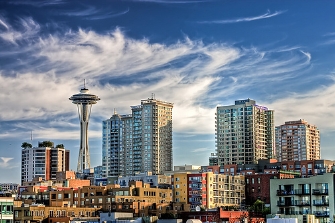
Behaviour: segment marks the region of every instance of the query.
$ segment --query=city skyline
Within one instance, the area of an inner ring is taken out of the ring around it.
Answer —
[[[83,78],[87,80],[88,89],[102,99],[93,109],[89,127],[91,158],[91,166],[100,165],[102,152],[102,121],[112,117],[114,107],[120,114],[128,113],[130,105],[137,105],[139,100],[150,97],[153,92],[158,99],[174,103],[173,120],[173,143],[174,165],[192,164],[201,165],[208,163],[209,154],[215,151],[215,111],[217,106],[228,105],[235,100],[251,98],[275,111],[275,127],[287,121],[303,119],[319,127],[321,138],[321,158],[335,159],[332,151],[335,123],[331,122],[335,105],[332,101],[335,95],[334,72],[335,29],[332,24],[335,19],[333,11],[335,2],[293,1],[262,1],[261,5],[253,1],[191,1],[177,0],[173,1],[157,0],[135,1],[4,1],[0,2],[0,83],[2,100],[0,118],[0,170],[5,181],[20,182],[20,158],[22,141],[33,142],[48,140],[64,144],[65,148],[71,150],[70,169],[76,169],[80,135],[77,111],[67,98],[81,88]]]

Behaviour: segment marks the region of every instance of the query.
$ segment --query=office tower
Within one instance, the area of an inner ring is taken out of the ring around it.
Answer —
[[[259,159],[273,158],[274,152],[274,133],[273,110],[269,110],[267,107],[261,106],[256,104],[256,101],[249,99],[244,100],[237,100],[234,105],[224,106],[218,106],[216,114],[216,152],[218,159],[218,165],[235,164],[246,164],[257,163]]]
[[[102,161],[104,173],[104,177],[111,176],[116,176],[120,175],[127,176],[142,172],[151,172],[157,174],[172,170],[173,163],[172,160],[172,112],[173,104],[152,98],[151,99],[141,100],[141,105],[131,106],[131,114],[125,115],[114,114],[110,119],[103,121]]]
[[[60,148],[55,148],[52,142],[44,141],[39,143],[38,147],[29,148],[29,147],[22,149],[21,172],[21,182],[32,181],[36,177],[42,177],[43,180],[55,180],[57,172],[65,171],[69,171],[69,150],[67,150],[58,146]],[[47,145],[46,146],[45,142],[52,143]]]
[[[301,119],[297,121],[288,121],[284,124],[276,127],[275,131],[276,135],[275,137],[277,157],[278,161],[290,161],[313,160],[319,160],[321,156],[320,153],[320,133],[316,126],[308,123],[307,121]]]
[[[86,169],[90,168],[90,157],[88,143],[88,127],[89,121],[92,105],[97,103],[100,99],[98,96],[89,93],[89,90],[85,87],[85,83],[84,85],[84,89],[83,87],[78,95],[77,93],[68,99],[72,101],[72,103],[77,105],[80,122],[80,144],[78,160],[77,168],[77,172],[82,173],[83,173],[84,169]]]

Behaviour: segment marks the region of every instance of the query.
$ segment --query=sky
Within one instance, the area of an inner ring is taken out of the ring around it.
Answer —
[[[20,0],[16,1],[0,1],[0,182],[20,182],[21,142],[30,142],[36,147],[38,141],[49,140],[65,146],[71,152],[70,169],[76,170],[79,145],[79,121],[76,107],[68,98],[79,92],[84,80],[89,91],[102,99],[93,107],[89,127],[89,144],[91,156],[91,166],[101,165],[102,121],[111,118],[115,109],[120,114],[131,114],[130,106],[136,105],[155,94],[156,99],[174,103],[173,114],[173,149],[174,165],[207,165],[210,154],[215,151],[215,110],[218,105],[233,105],[235,100],[253,98],[257,103],[275,111],[275,124],[280,125],[287,121],[304,119],[321,130],[321,158],[335,160],[334,145],[335,124],[334,120],[335,98],[335,1],[243,0],[239,1],[225,0],[139,0],[135,1],[43,0]]]

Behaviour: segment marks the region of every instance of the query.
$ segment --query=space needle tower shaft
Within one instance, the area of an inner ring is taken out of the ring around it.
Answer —
[[[77,168],[77,172],[79,173],[83,173],[85,168],[86,169],[90,168],[90,156],[88,142],[88,127],[90,115],[92,107],[92,105],[97,103],[100,99],[98,96],[89,93],[89,91],[86,87],[84,81],[84,87],[81,89],[79,94],[76,94],[69,98],[72,102],[72,103],[77,105],[79,117],[80,125],[80,144],[78,160]]]

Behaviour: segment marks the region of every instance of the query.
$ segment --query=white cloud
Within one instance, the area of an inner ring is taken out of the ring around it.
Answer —
[[[0,167],[2,168],[6,168],[10,166],[9,161],[15,158],[11,157],[0,157],[0,158],[2,161],[0,163]]]
[[[151,93],[155,93],[156,98],[174,103],[173,117],[174,123],[174,131],[202,134],[214,133],[214,121],[215,106],[241,89],[256,86],[266,86],[269,81],[292,78],[293,73],[309,66],[310,61],[306,57],[308,53],[302,53],[297,49],[293,49],[289,52],[282,52],[283,56],[271,61],[271,56],[274,52],[261,51],[255,48],[238,48],[225,44],[205,44],[200,41],[193,41],[188,38],[169,45],[153,43],[146,39],[135,40],[128,37],[119,29],[107,34],[99,34],[93,31],[79,29],[77,32],[70,30],[63,35],[39,35],[39,38],[31,36],[34,41],[22,42],[17,40],[3,39],[9,42],[19,43],[20,47],[16,47],[18,63],[8,64],[6,69],[0,71],[0,100],[6,101],[6,106],[1,108],[0,121],[22,121],[22,126],[16,126],[20,131],[25,132],[33,130],[36,138],[47,139],[77,139],[79,135],[79,125],[76,106],[68,100],[70,96],[77,93],[83,79],[87,79],[87,85],[91,92],[98,95],[102,100],[93,106],[90,126],[92,130],[90,137],[101,137],[101,121],[111,116],[115,107],[120,114],[131,113],[130,106],[139,104],[141,99],[151,97]],[[40,25],[30,19],[21,19],[23,33],[11,28],[11,32],[18,32],[21,37],[26,30],[39,30]],[[10,49],[2,54],[13,56]],[[27,119],[35,124],[26,125]],[[24,54],[28,53],[29,57],[19,58]],[[2,136],[9,135],[2,132]],[[100,121],[94,122],[94,118]]]
[[[261,15],[252,17],[248,17],[232,19],[224,20],[205,21],[202,21],[198,23],[205,24],[228,24],[232,23],[247,22],[263,19],[270,18],[281,14],[285,12],[286,11],[277,11],[273,13],[272,13],[268,10],[267,12]]]
[[[195,149],[191,152],[200,153],[206,153],[212,151],[212,149],[208,148],[199,148]]]

